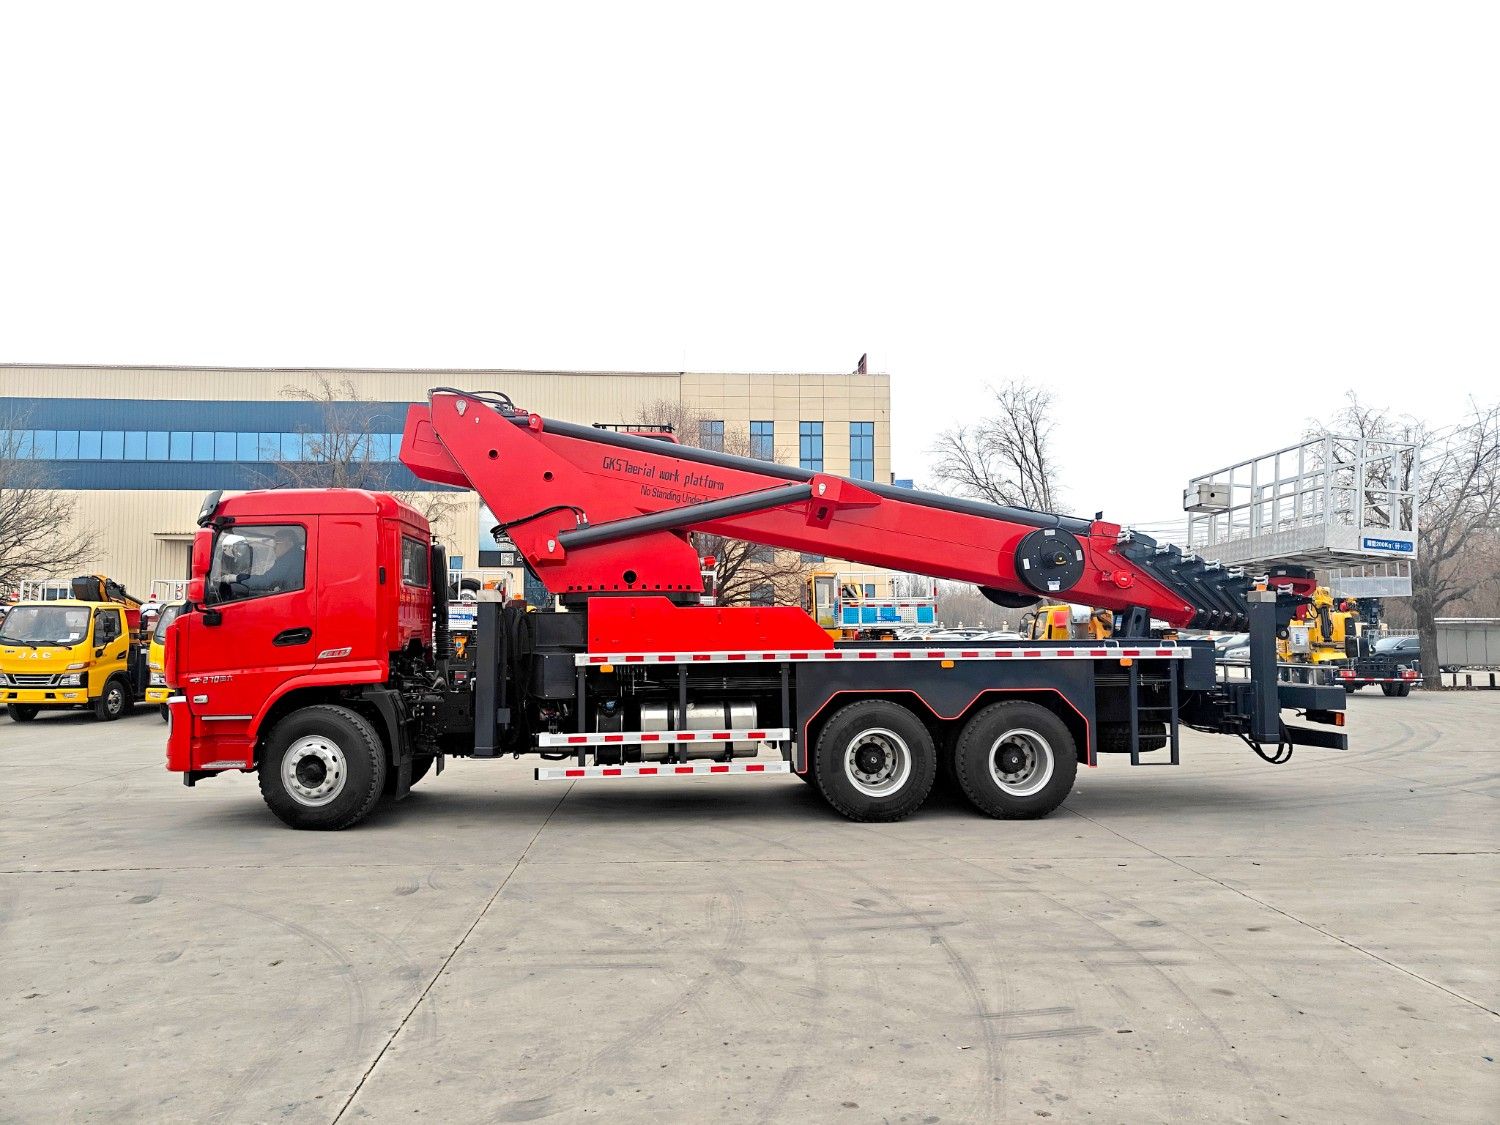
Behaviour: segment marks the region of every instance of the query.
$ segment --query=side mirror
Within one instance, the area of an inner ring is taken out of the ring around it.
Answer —
[[[202,605],[205,594],[205,580],[200,577],[189,579],[186,589],[186,599],[195,606]]]
[[[191,566],[190,573],[193,578],[200,580],[207,576],[211,565],[214,531],[210,528],[202,528],[194,534],[191,555]]]

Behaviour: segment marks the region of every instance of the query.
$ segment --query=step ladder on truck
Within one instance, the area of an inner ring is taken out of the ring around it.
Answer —
[[[853,820],[894,821],[920,808],[941,767],[980,813],[1005,818],[1045,816],[1068,796],[1077,770],[1114,751],[1134,764],[1177,763],[1182,726],[1240,738],[1268,761],[1284,760],[1293,746],[1344,748],[1342,689],[1277,681],[1275,642],[1295,606],[1250,576],[1197,561],[1115,524],[913,491],[544,418],[519,408],[503,393],[438,388],[408,412],[401,459],[424,481],[475,489],[558,604],[538,610],[517,599],[479,601],[471,657],[456,661],[447,639],[446,554],[419,513],[390,495],[354,490],[264,491],[205,498],[194,541],[189,607],[167,635],[167,679],[174,684],[167,762],[190,785],[228,771],[255,772],[269,808],[293,828],[340,829],[360,822],[384,792],[397,798],[449,756],[488,759],[525,754],[540,759],[536,779],[576,781],[794,775],[813,785],[834,809]],[[704,606],[703,565],[691,537],[694,531],[979,585],[993,602],[1018,609],[1048,595],[1110,610],[1116,622],[1109,640],[976,643],[837,642],[798,606]],[[1177,639],[1174,628],[1247,630],[1252,656],[1246,677],[1219,677],[1211,642]]]

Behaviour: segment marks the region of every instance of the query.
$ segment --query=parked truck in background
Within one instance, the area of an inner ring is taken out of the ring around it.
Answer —
[[[969,501],[675,445],[670,440],[549,420],[517,408],[504,394],[438,388],[408,413],[401,460],[426,481],[474,488],[558,604],[541,611],[517,599],[477,601],[472,643],[456,658],[448,634],[446,554],[416,510],[388,495],[355,490],[277,490],[205,498],[193,547],[187,607],[166,633],[165,677],[174,686],[166,763],[190,785],[227,771],[254,771],[269,808],[293,828],[340,829],[359,823],[385,792],[398,798],[452,755],[485,760],[523,754],[538,758],[537,780],[580,781],[797,774],[851,820],[894,821],[920,808],[941,768],[978,812],[1001,818],[1045,816],[1069,794],[1078,768],[1115,752],[1135,763],[1161,750],[1176,764],[1181,726],[1234,736],[1270,762],[1284,761],[1295,745],[1344,748],[1342,689],[1277,681],[1275,641],[1305,592],[1277,588],[1108,523]],[[967,643],[837,642],[798,606],[703,606],[702,564],[690,536],[696,531],[980,585],[994,603],[1019,609],[1047,595],[1102,608],[1113,614],[1109,640]],[[1220,678],[1211,642],[1178,640],[1169,627],[1248,631],[1252,656],[1247,677]]]
[[[0,628],[0,697],[12,722],[30,722],[43,710],[91,708],[96,718],[107,722],[129,712],[136,701],[145,697],[148,676],[146,652],[138,639],[141,603],[120,586],[102,575],[88,575],[72,580],[69,598],[46,597],[13,605]]]

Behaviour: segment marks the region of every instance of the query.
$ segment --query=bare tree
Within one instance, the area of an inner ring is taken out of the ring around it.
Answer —
[[[718,535],[695,532],[692,540],[700,556],[715,558],[718,599],[721,604],[744,604],[754,601],[793,606],[801,603],[808,575],[816,564],[804,559],[798,552],[778,549]],[[646,405],[629,424],[670,428],[680,445],[709,449],[745,457],[752,457],[752,445],[747,432],[736,427],[726,428],[722,419],[711,419],[704,413],[675,400],[660,400]]]
[[[361,398],[350,379],[334,380],[319,374],[310,386],[288,385],[281,389],[282,398],[316,404],[319,408],[319,424],[301,429],[301,457],[279,456],[273,459],[278,469],[265,482],[272,487],[318,488],[357,488],[389,492],[421,513],[433,525],[442,520],[454,509],[453,493],[445,491],[388,489],[391,461],[377,445],[379,436],[401,430],[405,416],[391,418],[380,404]]]
[[[0,595],[8,594],[23,579],[57,577],[86,563],[94,547],[89,531],[74,527],[76,503],[72,493],[57,488],[47,475],[48,462],[33,460],[26,456],[30,429],[25,415],[17,413],[0,416]]]
[[[961,493],[1002,505],[1020,506],[1054,512],[1059,502],[1058,469],[1052,448],[1054,402],[1050,391],[1021,380],[990,388],[998,411],[971,424],[961,424],[941,433],[931,451],[936,459],[933,471],[938,479]]]
[[[1496,574],[1497,540],[1500,536],[1500,404],[1473,403],[1463,425],[1435,433],[1419,420],[1364,405],[1351,391],[1346,406],[1325,426],[1314,423],[1311,433],[1341,432],[1368,441],[1393,440],[1415,444],[1416,451],[1370,467],[1366,474],[1366,510],[1381,514],[1386,488],[1415,489],[1417,498],[1418,550],[1412,565],[1411,615],[1419,635],[1425,687],[1440,688],[1436,618],[1471,599],[1500,588],[1500,575]],[[1353,464],[1353,451],[1335,446],[1334,465]],[[1405,616],[1398,609],[1393,618]]]
[[[1427,445],[1421,468],[1419,510],[1421,535],[1413,572],[1412,606],[1419,634],[1424,687],[1441,687],[1437,647],[1436,617],[1495,576],[1482,570],[1483,548],[1492,542],[1500,520],[1500,404],[1481,406],[1474,401],[1468,423],[1453,434]]]

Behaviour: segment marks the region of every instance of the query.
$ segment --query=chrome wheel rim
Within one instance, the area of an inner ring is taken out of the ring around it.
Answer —
[[[334,800],[342,791],[347,781],[347,763],[344,753],[336,743],[322,735],[309,735],[296,740],[288,749],[283,758],[281,773],[286,790],[298,803],[310,807],[321,807]]]
[[[1054,754],[1049,742],[1037,732],[1027,729],[1014,729],[1005,732],[992,743],[988,757],[990,775],[995,785],[1009,795],[1020,797],[1033,795],[1044,787],[1053,775],[1055,761]]]
[[[106,689],[105,706],[109,714],[117,715],[122,711],[124,701],[123,692],[118,684],[114,684]]]
[[[844,771],[848,780],[859,793],[873,797],[884,797],[898,791],[906,785],[912,771],[912,756],[909,746],[901,736],[886,728],[872,728],[860,732],[849,741],[843,756]]]

